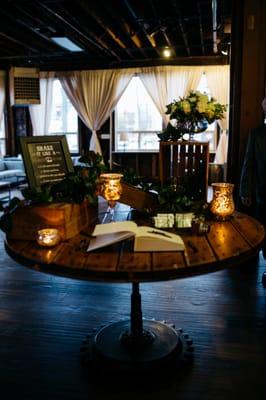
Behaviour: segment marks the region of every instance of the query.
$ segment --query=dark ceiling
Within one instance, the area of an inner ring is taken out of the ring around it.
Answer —
[[[230,53],[230,38],[233,0],[94,0],[76,0],[68,1],[58,0],[36,1],[28,0],[16,1],[6,0],[0,4],[0,68],[7,68],[11,66],[33,66],[42,69],[72,69],[121,67],[147,65],[156,65],[166,63],[161,51],[167,46],[172,50],[172,57],[167,63],[176,63],[181,61],[192,64],[207,59],[209,63],[228,62],[228,56],[222,55],[221,51]],[[62,48],[52,41],[52,36],[64,36],[70,39],[81,48],[81,52],[71,52]]]

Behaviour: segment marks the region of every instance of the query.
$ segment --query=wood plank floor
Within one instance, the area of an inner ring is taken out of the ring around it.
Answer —
[[[266,263],[260,254],[259,264],[186,279],[156,283],[141,284],[141,289],[144,317],[175,323],[176,327],[182,327],[193,340],[195,348],[194,362],[188,367],[179,371],[168,380],[163,379],[149,380],[142,387],[134,377],[125,384],[118,378],[112,386],[102,378],[102,383],[94,381],[80,363],[79,350],[83,339],[87,333],[111,321],[118,321],[127,317],[129,313],[131,287],[127,284],[108,284],[79,281],[57,277],[33,271],[16,263],[5,254],[2,239],[0,245],[0,393],[1,399],[90,400],[100,399],[116,400],[133,399],[143,400],[172,399],[186,400],[233,399],[261,399],[266,390],[266,290],[261,283],[261,276],[266,267]]]

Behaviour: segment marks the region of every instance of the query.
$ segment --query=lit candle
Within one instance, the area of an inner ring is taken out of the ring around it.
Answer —
[[[101,187],[100,192],[103,197],[109,202],[114,202],[119,200],[122,192],[121,179],[123,175],[118,173],[108,173],[104,174],[100,174],[100,183]]]
[[[232,213],[233,213],[235,208],[232,194],[233,192],[234,184],[226,183],[213,183],[212,186],[214,191],[213,194],[213,198],[211,202],[210,209],[216,218],[223,221],[229,218]]]
[[[38,230],[37,235],[37,240],[38,244],[44,247],[48,247],[53,246],[59,243],[60,239],[60,235],[58,229],[51,228],[48,228],[44,229]]]
[[[121,179],[123,175],[119,173],[105,173],[100,175],[99,180],[99,191],[100,195],[104,197],[108,202],[108,208],[102,222],[104,223],[106,219],[108,213],[110,214],[111,218],[112,221],[114,217],[114,210],[116,203],[120,198],[122,191]]]

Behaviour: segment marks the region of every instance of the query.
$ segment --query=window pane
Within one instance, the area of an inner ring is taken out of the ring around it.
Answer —
[[[157,109],[141,81],[138,77],[133,77],[127,88],[118,103],[116,109],[115,114],[116,118],[115,125],[116,126],[115,145],[116,150],[155,150],[159,149],[159,144],[157,135],[162,129],[162,119]]]
[[[58,135],[65,134],[69,147],[71,153],[79,153],[78,138],[78,117],[77,113],[66,95],[61,85],[59,80],[55,80],[53,86],[53,105],[50,125],[49,130],[49,134],[53,134]]]

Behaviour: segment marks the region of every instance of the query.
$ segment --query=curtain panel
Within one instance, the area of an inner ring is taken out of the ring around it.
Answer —
[[[186,96],[190,90],[196,90],[203,72],[203,67],[199,66],[192,67],[180,66],[166,66],[162,67],[152,67],[140,68],[140,71],[138,75],[142,81],[147,91],[161,115],[165,126],[169,123],[169,116],[165,114],[167,104],[180,97]]]
[[[225,118],[218,121],[219,124],[222,130],[222,132],[216,151],[214,162],[220,164],[224,164],[227,162],[228,144],[228,137],[229,113],[229,99],[230,77],[230,72],[229,65],[225,65],[223,66],[206,66],[204,69],[206,74],[206,78],[212,95],[218,102],[228,105],[227,110],[225,114]]]
[[[63,72],[57,74],[64,89],[72,104],[85,124],[92,130],[92,135],[89,148],[97,153],[102,154],[100,144],[96,133],[108,118],[115,107],[121,96],[135,72],[133,69],[126,70],[101,70],[85,71]]]

